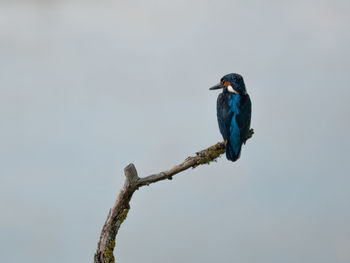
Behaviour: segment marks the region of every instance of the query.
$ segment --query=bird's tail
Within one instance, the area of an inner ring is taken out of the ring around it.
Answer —
[[[233,161],[233,162],[237,160],[238,159],[239,159],[241,151],[241,146],[240,144],[238,151],[236,148],[236,152],[230,142],[229,141],[226,145],[226,155],[227,159]]]

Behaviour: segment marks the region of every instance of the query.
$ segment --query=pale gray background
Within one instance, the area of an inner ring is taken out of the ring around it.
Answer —
[[[236,164],[222,158],[214,164],[187,171],[170,181],[162,182],[137,192],[132,201],[132,209],[121,229],[117,244],[117,261],[125,263],[191,262],[290,263],[301,262],[350,263],[350,194],[349,159],[350,147],[349,130],[350,36],[349,1],[224,1],[1,1],[0,8],[0,181],[0,262],[92,262],[101,227],[123,183],[123,167],[134,161],[141,177],[166,169],[197,151],[221,140],[216,121],[215,105],[218,93],[207,89],[226,73],[239,72],[244,76],[253,104],[252,126],[256,132],[254,138],[243,148],[242,157]]]

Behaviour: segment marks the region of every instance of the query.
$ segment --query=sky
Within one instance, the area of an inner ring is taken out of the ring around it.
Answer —
[[[170,168],[187,157],[221,140],[216,118],[216,99],[219,92],[207,90],[225,74],[235,72],[243,76],[253,104],[252,126],[255,130],[254,137],[243,147],[240,159],[233,164],[222,157],[215,163],[188,170],[175,176],[172,181],[159,182],[136,192],[131,203],[131,209],[118,234],[115,254],[118,262],[191,262],[292,263],[297,262],[340,263],[350,262],[350,200],[348,162],[350,151],[349,127],[350,35],[349,1],[336,0],[304,1],[228,1],[224,0],[162,1],[79,1],[16,1],[0,0],[0,252],[3,262],[92,262],[102,226],[124,182],[123,168],[132,162],[142,177]]]

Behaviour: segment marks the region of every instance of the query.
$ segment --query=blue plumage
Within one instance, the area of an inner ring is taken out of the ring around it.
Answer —
[[[243,78],[238,74],[233,73],[223,76],[220,83],[209,89],[223,89],[222,93],[219,94],[217,101],[217,117],[220,131],[224,139],[226,146],[226,156],[228,160],[235,161],[240,157],[241,147],[247,138],[250,130],[251,112],[251,103],[249,95],[247,94]]]

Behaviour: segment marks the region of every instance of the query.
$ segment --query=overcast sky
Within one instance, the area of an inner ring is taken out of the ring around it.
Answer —
[[[252,126],[257,133],[243,148],[241,158],[233,164],[222,157],[216,163],[183,172],[170,181],[158,183],[135,193],[127,220],[123,224],[118,235],[116,257],[119,262],[168,263],[188,262],[293,263],[297,262],[338,263],[350,262],[350,186],[349,168],[350,146],[349,131],[350,35],[349,0],[295,1],[184,1],[8,1],[0,0],[0,253],[2,262],[92,262],[100,232],[108,212],[123,184],[123,168],[133,161],[141,177],[169,168],[194,153],[221,140],[216,119],[216,99],[219,92],[207,90],[227,73],[236,72],[242,74],[253,103]]]

